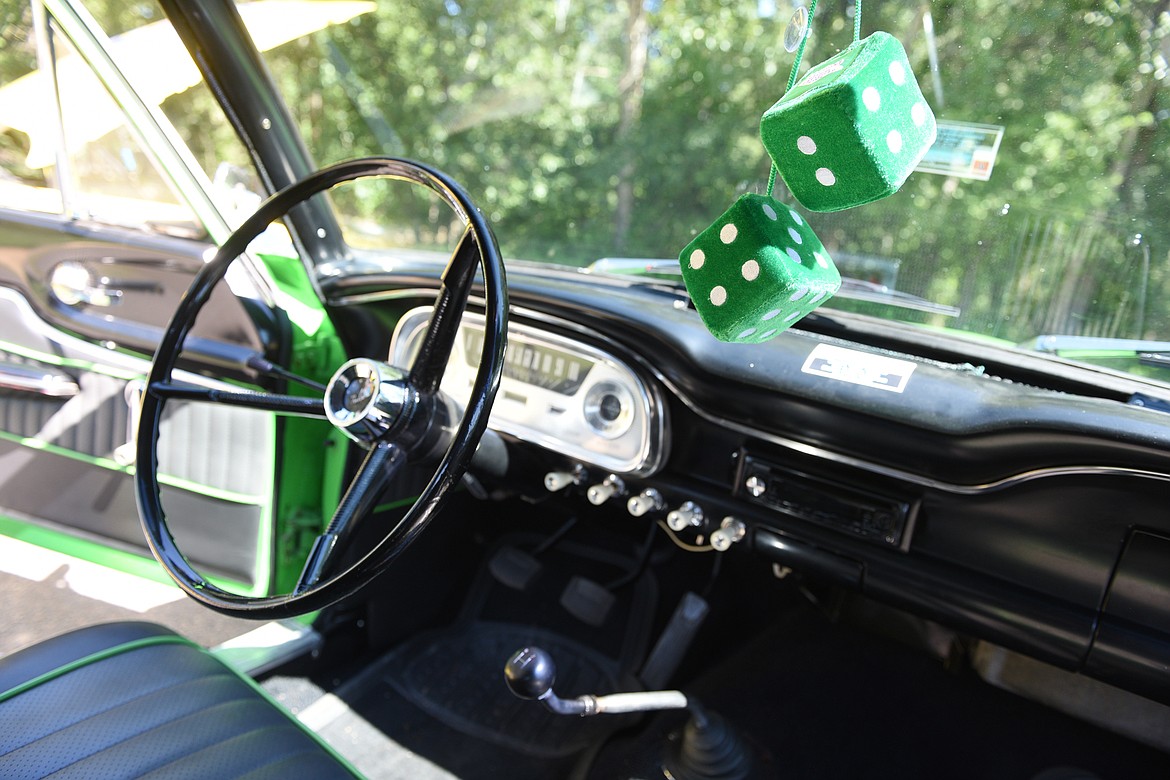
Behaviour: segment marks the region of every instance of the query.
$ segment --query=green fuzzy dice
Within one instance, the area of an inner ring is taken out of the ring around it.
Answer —
[[[820,212],[836,211],[871,202],[896,192],[933,144],[936,133],[936,121],[912,73],[904,49],[897,39],[878,31],[813,68],[762,116],[760,128],[762,142],[794,197],[808,209]]]
[[[774,337],[835,293],[841,285],[840,275],[820,240],[797,212],[769,197],[750,194],[741,196],[721,217],[686,246],[679,257],[686,287],[704,324],[715,337],[723,341],[757,343]]]

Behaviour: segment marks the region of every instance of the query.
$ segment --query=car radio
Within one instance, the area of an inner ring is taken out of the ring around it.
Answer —
[[[748,501],[824,527],[887,546],[903,550],[908,549],[918,506],[917,501],[858,489],[789,469],[746,455],[735,489],[735,494]]]

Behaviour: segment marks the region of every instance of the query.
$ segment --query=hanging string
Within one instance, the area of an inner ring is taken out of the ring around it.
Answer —
[[[854,41],[855,43],[859,41],[861,36],[862,0],[855,0],[854,5]]]
[[[808,22],[797,51],[787,84],[785,93],[791,90],[795,84],[808,39],[811,33],[813,17],[817,4],[817,0],[811,0],[808,15]],[[773,161],[770,170],[766,195],[771,198],[778,172],[776,165]]]

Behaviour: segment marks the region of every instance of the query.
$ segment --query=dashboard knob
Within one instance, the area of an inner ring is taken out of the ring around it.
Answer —
[[[630,515],[636,517],[640,517],[650,512],[654,512],[661,511],[665,506],[665,502],[660,492],[654,488],[647,488],[638,495],[629,499],[627,503],[627,509]]]
[[[550,492],[557,492],[571,485],[580,484],[585,476],[584,469],[579,465],[571,471],[554,471],[547,473],[544,477],[544,486]]]
[[[686,501],[676,509],[668,513],[666,519],[667,524],[670,529],[677,532],[692,527],[700,527],[704,521],[704,513],[700,506],[692,501]]]
[[[767,484],[765,480],[755,475],[751,475],[745,482],[745,486],[748,492],[754,497],[761,497],[767,490]]]
[[[625,492],[625,486],[621,478],[612,474],[605,478],[602,482],[589,488],[586,495],[588,500],[591,504],[599,506],[614,496]]]
[[[720,528],[713,532],[710,537],[710,543],[715,550],[721,552],[728,550],[732,544],[740,542],[746,535],[746,525],[740,520],[731,516],[726,516],[721,522]]]

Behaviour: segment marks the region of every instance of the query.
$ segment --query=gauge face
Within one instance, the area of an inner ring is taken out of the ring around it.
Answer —
[[[581,462],[617,473],[650,474],[657,470],[665,459],[665,408],[661,400],[631,368],[610,353],[592,345],[513,320],[509,327],[504,369],[489,423],[492,427]],[[482,316],[465,312],[441,386],[444,392],[458,402],[466,402],[475,378],[485,340]],[[401,366],[410,365],[420,345],[432,310],[427,307],[408,311],[399,322],[391,346],[390,363]]]
[[[635,402],[627,388],[612,381],[602,381],[590,387],[585,396],[583,409],[586,422],[601,435],[607,438],[616,438],[628,431],[635,418]]]
[[[505,356],[504,376],[527,385],[543,388],[562,395],[572,396],[577,393],[593,365],[591,360],[554,348],[530,343],[523,339],[511,338]],[[470,367],[477,367],[483,346],[484,336],[482,329],[465,324],[462,330],[465,360]]]

